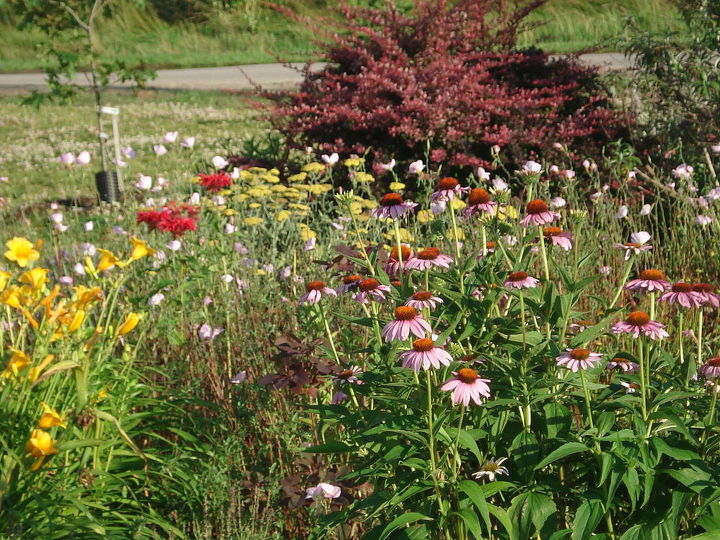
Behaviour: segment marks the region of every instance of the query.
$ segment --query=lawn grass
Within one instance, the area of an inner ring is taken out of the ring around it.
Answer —
[[[122,170],[128,184],[142,172],[172,180],[204,168],[203,162],[210,159],[220,149],[237,149],[242,141],[260,130],[259,114],[244,102],[244,98],[235,94],[216,92],[193,92],[141,91],[138,95],[128,91],[111,91],[106,94],[106,104],[121,107],[121,145],[134,147],[138,155]],[[8,183],[0,183],[0,196],[7,199],[6,208],[30,204],[51,199],[70,197],[95,196],[94,173],[100,169],[99,151],[95,131],[93,105],[89,95],[81,96],[71,105],[47,105],[37,110],[20,104],[21,93],[0,95],[0,145],[3,149],[0,159],[0,177],[8,177]],[[65,151],[76,154],[86,149],[92,154],[92,161],[87,167],[74,167],[66,171],[56,158]],[[152,145],[161,143],[166,131],[179,131],[177,143],[165,145],[170,151],[160,158],[155,155]],[[180,147],[179,142],[185,136],[196,136],[196,146],[191,150]]]
[[[313,32],[278,13],[255,2],[249,2],[243,7],[234,11],[215,14],[206,23],[173,25],[164,22],[156,16],[127,2],[112,20],[102,22],[100,30],[101,47],[109,59],[120,58],[130,63],[142,61],[157,67],[193,67],[276,62],[278,57],[288,61],[300,61],[319,58],[317,46],[312,42]],[[520,37],[521,46],[537,46],[552,52],[572,52],[599,45],[603,51],[617,48],[612,40],[623,33],[628,17],[633,17],[640,29],[656,33],[681,30],[683,25],[680,15],[668,0],[551,0],[529,18],[534,27]],[[41,32],[30,30],[19,31],[13,27],[11,18],[0,13],[0,71],[9,72],[40,69],[44,66],[36,47],[42,39]],[[330,2],[293,0],[285,3],[297,12],[310,16],[326,13]]]

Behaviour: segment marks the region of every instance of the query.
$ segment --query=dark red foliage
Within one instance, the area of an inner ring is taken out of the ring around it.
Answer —
[[[223,172],[212,174],[200,174],[200,185],[208,191],[215,192],[225,189],[231,186],[233,182],[232,178],[227,174]]]
[[[572,58],[552,60],[540,50],[514,52],[517,34],[526,15],[546,0],[510,3],[496,0],[420,0],[411,14],[402,14],[389,2],[384,9],[351,7],[342,1],[339,9],[346,22],[341,34],[333,35],[327,52],[328,66],[316,74],[307,69],[301,89],[280,100],[276,96],[271,121],[295,148],[318,142],[324,152],[361,153],[371,149],[370,158],[386,160],[392,157],[404,162],[423,158],[429,140],[432,161],[452,166],[488,166],[491,146],[502,146],[505,154],[521,160],[531,151],[545,150],[555,142],[571,144],[581,137],[600,144],[619,131],[620,117],[606,108],[606,97],[598,90],[596,70],[581,66]],[[315,28],[324,26],[313,20]]]
[[[182,203],[170,203],[159,210],[150,210],[138,211],[136,217],[137,223],[144,223],[148,225],[149,229],[162,231],[171,233],[176,238],[189,231],[197,231],[197,214],[200,212],[198,207]]]

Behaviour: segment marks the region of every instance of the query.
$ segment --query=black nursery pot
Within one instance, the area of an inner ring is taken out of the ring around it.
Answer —
[[[96,185],[100,199],[104,202],[112,203],[120,201],[120,195],[118,175],[116,171],[101,171],[95,174]]]

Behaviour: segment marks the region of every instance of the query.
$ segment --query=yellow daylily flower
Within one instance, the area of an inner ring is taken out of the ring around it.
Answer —
[[[28,373],[28,379],[31,383],[35,383],[39,378],[42,373],[45,369],[55,358],[55,354],[48,354],[38,366],[31,367]]]
[[[40,253],[36,250],[34,245],[28,240],[22,237],[15,237],[5,243],[5,244],[8,249],[4,255],[7,259],[14,262],[23,268],[29,264],[39,259]]]
[[[7,272],[0,270],[0,292],[2,292],[5,288],[6,287],[8,282],[11,277],[11,274]]]
[[[74,305],[80,309],[84,309],[89,304],[94,301],[100,301],[103,297],[102,289],[99,287],[88,288],[82,285],[79,285],[74,288]]]
[[[38,470],[42,464],[46,456],[56,454],[59,452],[55,445],[55,442],[50,435],[50,434],[40,429],[34,429],[26,446],[26,452],[37,459],[30,468],[31,471]]]
[[[103,271],[111,268],[116,265],[119,265],[120,259],[115,256],[111,251],[103,249],[97,249],[101,254],[101,258],[98,264],[97,269],[99,271]]]
[[[137,325],[141,319],[141,315],[137,313],[131,312],[126,317],[125,321],[119,326],[116,333],[120,336],[124,335],[132,331]]]
[[[3,378],[8,378],[17,375],[31,364],[31,359],[23,352],[17,349],[10,348],[11,354],[5,369],[1,374]]]
[[[146,256],[150,256],[154,255],[155,251],[154,249],[150,247],[143,241],[133,236],[130,240],[133,246],[133,250],[129,258],[134,261],[138,260]]]
[[[12,286],[4,291],[0,295],[0,303],[4,304],[10,307],[17,309],[21,308],[27,301],[25,293],[26,293],[26,289],[24,287]]]
[[[38,290],[42,288],[45,284],[47,280],[48,269],[38,267],[28,271],[24,273],[19,277],[18,282],[25,283],[31,286],[33,290]]]
[[[68,332],[72,333],[78,330],[81,326],[85,318],[86,314],[84,310],[78,310],[73,314],[71,319],[68,316],[67,329]]]
[[[57,426],[64,428],[66,427],[65,422],[57,411],[43,402],[39,403],[43,407],[44,411],[38,423],[38,428],[47,429]]]

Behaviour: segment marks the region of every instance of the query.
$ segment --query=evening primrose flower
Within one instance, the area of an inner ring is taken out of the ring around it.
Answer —
[[[639,255],[641,252],[651,250],[653,247],[647,244],[651,237],[649,233],[645,231],[631,233],[630,242],[622,244],[615,244],[615,248],[625,249],[625,260],[629,259],[631,255]]]
[[[340,497],[342,491],[340,487],[328,483],[320,482],[317,486],[306,489],[306,499],[312,499],[320,497],[324,498],[333,499]]]
[[[117,331],[117,335],[120,336],[124,335],[132,331],[138,324],[141,318],[141,315],[137,313],[131,312],[126,317],[123,323],[118,327]]]
[[[66,425],[63,419],[57,411],[42,401],[40,404],[44,411],[38,423],[38,428],[47,429],[57,426],[64,428],[66,428]]]
[[[8,249],[4,254],[7,259],[14,262],[22,268],[35,261],[38,260],[40,255],[33,244],[24,237],[15,237],[6,242],[5,245]]]
[[[149,247],[145,242],[133,236],[130,240],[133,246],[132,252],[129,258],[134,261],[138,260],[146,256],[150,256],[154,255],[155,251],[154,249]]]

